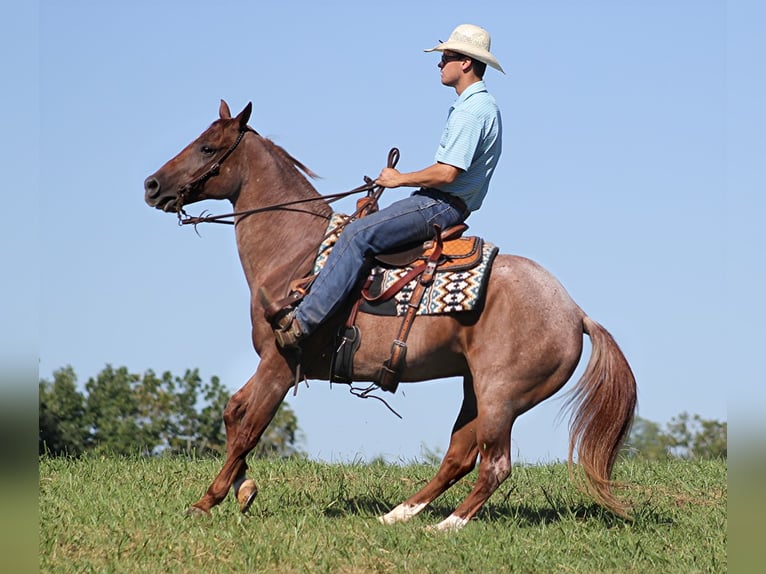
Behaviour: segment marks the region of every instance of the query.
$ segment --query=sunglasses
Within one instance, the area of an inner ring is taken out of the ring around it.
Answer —
[[[469,57],[464,55],[458,54],[454,54],[450,55],[446,54],[442,54],[440,62],[441,65],[445,65],[450,62],[454,61],[458,61],[466,59],[469,59]]]

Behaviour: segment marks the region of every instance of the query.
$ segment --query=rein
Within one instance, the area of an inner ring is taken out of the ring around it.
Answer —
[[[192,225],[196,226],[201,223],[215,223],[236,225],[242,218],[259,213],[285,209],[292,206],[317,201],[324,201],[330,203],[355,194],[367,192],[371,200],[368,204],[376,205],[384,189],[381,185],[375,185],[372,179],[365,176],[365,184],[348,191],[279,203],[252,209],[224,214],[192,216],[188,215],[183,208],[184,196],[189,192],[204,186],[209,179],[219,174],[221,165],[236,149],[242,140],[245,133],[249,131],[258,134],[251,128],[247,127],[240,130],[235,142],[204,173],[178,189],[177,196],[179,208],[177,212],[179,225]],[[399,160],[400,154],[398,148],[392,148],[388,156],[387,167],[394,168]],[[356,213],[349,220],[356,218],[360,214]]]
[[[236,225],[237,221],[229,220],[235,218],[243,218],[247,216],[259,213],[284,209],[292,206],[311,202],[324,200],[330,203],[351,195],[364,192],[370,192],[378,187],[371,180],[363,185],[348,191],[327,195],[284,202],[247,210],[225,214],[211,215],[190,216],[181,208],[178,213],[179,219],[179,225],[196,225],[202,223],[218,223],[223,224]]]

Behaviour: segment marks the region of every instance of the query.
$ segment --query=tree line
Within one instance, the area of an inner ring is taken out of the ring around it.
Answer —
[[[652,421],[636,416],[627,440],[621,454],[627,458],[638,458],[647,460],[694,459],[727,458],[727,423],[709,419],[704,419],[699,415],[682,412],[664,426]]]
[[[202,381],[197,369],[187,370],[181,377],[165,371],[161,376],[150,370],[142,374],[132,373],[125,367],[114,368],[109,365],[84,384],[84,392],[78,390],[77,377],[73,368],[68,366],[55,371],[52,380],[39,380],[39,453],[54,456],[79,456],[86,453],[128,455],[192,454],[202,456],[226,452],[222,414],[230,396],[216,375],[208,381]],[[304,456],[299,447],[300,433],[296,416],[287,403],[282,403],[274,419],[266,431],[254,452],[255,456]]]
[[[109,365],[84,384],[84,393],[79,390],[74,369],[70,365],[55,371],[52,380],[39,380],[39,454],[77,456],[87,453],[129,455],[192,454],[196,456],[217,455],[226,451],[222,414],[230,396],[217,377],[213,376],[207,382],[202,380],[197,369],[186,370],[181,377],[165,371],[161,376],[150,370],[142,374],[132,373],[125,367],[114,368]],[[637,416],[621,453],[624,458],[638,458],[648,460],[727,458],[727,423],[683,412],[664,426]],[[296,415],[284,401],[255,449],[253,455],[261,457],[307,456],[300,448],[301,435]],[[434,455],[429,462],[438,463],[440,458]]]

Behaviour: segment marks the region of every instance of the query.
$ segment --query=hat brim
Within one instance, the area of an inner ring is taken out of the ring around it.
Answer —
[[[448,42],[442,42],[433,48],[425,49],[424,52],[432,52],[436,51],[443,52],[447,50],[456,52],[470,57],[486,64],[503,73],[505,73],[497,59],[489,52],[470,44],[458,42]]]

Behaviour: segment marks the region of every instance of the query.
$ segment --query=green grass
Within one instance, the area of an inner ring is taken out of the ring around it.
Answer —
[[[626,522],[597,507],[569,481],[565,465],[519,466],[472,521],[458,533],[431,533],[425,527],[443,520],[469,492],[476,474],[466,477],[412,521],[384,527],[375,519],[419,489],[436,471],[431,465],[329,464],[306,461],[253,461],[249,472],[261,490],[247,517],[242,515],[231,496],[206,518],[185,517],[186,507],[199,498],[220,467],[220,460],[86,458],[82,460],[40,459],[40,572],[112,572],[147,573],[204,572],[342,573],[385,572],[726,572],[727,488],[726,461],[648,463],[628,462],[617,465],[616,478],[632,485],[622,494],[634,504],[634,521]]]

